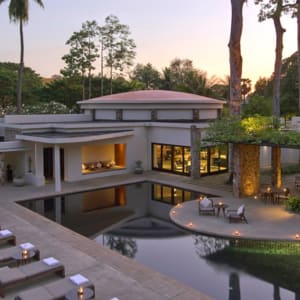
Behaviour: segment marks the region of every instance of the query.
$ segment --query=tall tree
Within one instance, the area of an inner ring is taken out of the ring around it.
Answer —
[[[242,66],[242,62],[241,47],[240,43],[242,34],[243,24],[243,6],[246,0],[231,0],[231,9],[232,13],[231,22],[231,27],[229,45],[230,76],[230,94],[229,105],[230,111],[232,115],[240,116],[241,108],[241,86]]]
[[[123,72],[126,67],[132,66],[136,53],[134,50],[136,47],[134,40],[131,38],[129,38],[130,32],[128,25],[121,24],[118,18],[113,15],[109,15],[105,20],[105,25],[100,29],[101,39],[103,47],[103,57],[106,65],[109,69],[110,85],[110,90],[112,95],[113,89],[112,81],[113,77],[113,71],[119,72]]]
[[[9,9],[9,17],[11,21],[15,23],[19,23],[20,43],[20,60],[18,72],[17,96],[16,106],[17,108],[17,113],[21,113],[22,101],[22,85],[24,66],[24,43],[23,24],[28,22],[29,16],[29,0],[10,0]],[[44,7],[42,0],[33,0],[42,7]],[[5,0],[0,0],[0,6]]]
[[[137,64],[131,75],[131,79],[136,80],[144,84],[144,89],[158,89],[160,85],[161,77],[160,79],[161,75],[160,72],[153,67],[151,63],[149,63],[145,65],[139,64]]]
[[[242,69],[241,40],[243,25],[243,6],[246,0],[231,0],[231,27],[229,45],[228,43],[229,49],[230,75],[230,86],[229,109],[231,115],[236,116],[240,119],[241,107],[241,83]],[[241,157],[239,147],[235,144],[230,145],[230,171],[230,175],[229,182],[233,182],[233,194],[239,197],[241,194],[241,184],[240,161]]]
[[[96,24],[92,22],[87,22],[83,24],[82,29],[78,32],[74,32],[68,40],[66,44],[70,46],[70,50],[68,54],[65,55],[61,58],[66,62],[66,66],[61,72],[64,76],[69,77],[80,77],[82,81],[82,99],[85,99],[85,86],[86,74],[88,73],[89,78],[91,78],[91,70],[94,70],[93,64],[98,56],[97,52],[98,52],[93,39],[95,32],[93,29]],[[89,96],[91,90],[89,88]]]

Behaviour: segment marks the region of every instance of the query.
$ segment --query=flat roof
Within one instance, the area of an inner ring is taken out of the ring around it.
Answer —
[[[87,132],[67,132],[57,131],[53,131],[32,133],[25,133],[17,135],[16,136],[17,139],[27,141],[55,144],[77,143],[95,141],[121,137],[130,136],[134,134],[134,130],[103,131]]]

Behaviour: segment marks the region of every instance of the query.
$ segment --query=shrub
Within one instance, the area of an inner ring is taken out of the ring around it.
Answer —
[[[288,200],[286,202],[286,208],[291,211],[296,213],[300,213],[300,196],[294,196],[290,195],[289,197],[288,195]]]

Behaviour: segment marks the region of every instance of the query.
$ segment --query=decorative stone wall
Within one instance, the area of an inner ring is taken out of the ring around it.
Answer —
[[[259,159],[260,149],[258,145],[235,144],[233,147],[233,155],[232,159],[234,160],[233,188],[233,196],[240,197],[246,197],[253,196],[257,194],[259,190],[260,174],[260,168]]]

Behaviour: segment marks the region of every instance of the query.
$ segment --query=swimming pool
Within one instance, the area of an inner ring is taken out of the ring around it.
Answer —
[[[272,255],[256,252],[244,252],[230,246],[230,240],[192,234],[177,227],[170,222],[168,215],[170,208],[175,204],[193,199],[196,195],[191,191],[183,190],[179,188],[148,183],[141,183],[125,186],[120,186],[77,194],[65,195],[61,197],[21,202],[21,204],[79,233],[94,239],[100,244],[110,248],[149,267],[176,279],[217,299],[279,299],[283,300],[298,299],[300,292],[297,276],[299,272],[299,256],[287,255]]]

